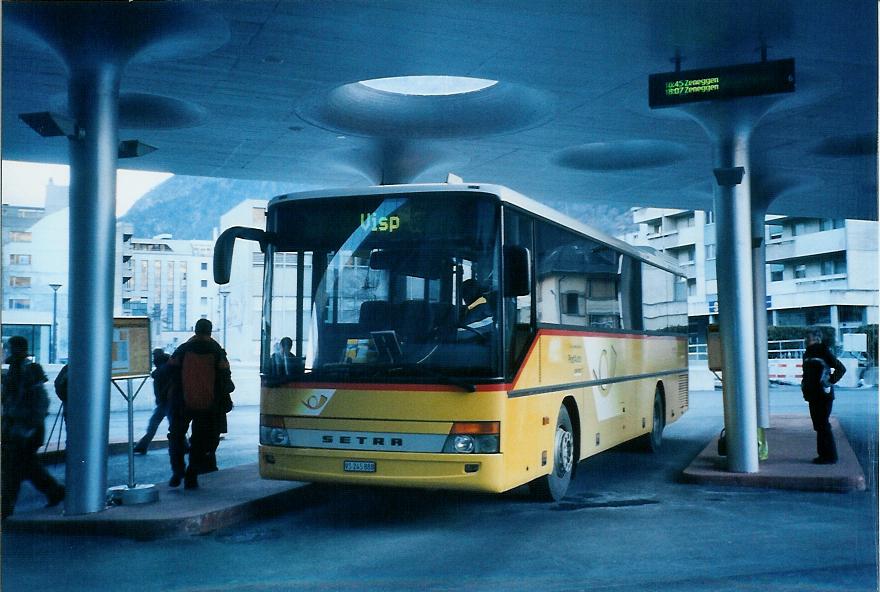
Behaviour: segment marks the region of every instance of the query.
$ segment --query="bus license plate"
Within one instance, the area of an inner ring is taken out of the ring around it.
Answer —
[[[362,461],[346,460],[343,467],[345,472],[359,472],[372,473],[376,472],[376,463],[373,461]]]

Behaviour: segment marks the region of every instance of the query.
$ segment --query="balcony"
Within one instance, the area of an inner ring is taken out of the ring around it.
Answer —
[[[770,263],[814,257],[830,253],[846,251],[846,230],[842,228],[795,237],[776,239],[768,241],[766,247],[766,261]]]

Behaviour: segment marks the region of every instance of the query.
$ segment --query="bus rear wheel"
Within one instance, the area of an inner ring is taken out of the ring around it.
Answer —
[[[560,501],[565,495],[570,483],[575,463],[575,442],[573,428],[567,408],[563,405],[560,409],[554,439],[553,464],[550,474],[542,476],[530,483],[530,491],[535,498],[544,501]]]

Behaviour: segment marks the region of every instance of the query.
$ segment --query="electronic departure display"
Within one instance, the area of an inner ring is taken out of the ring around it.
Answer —
[[[794,58],[787,59],[721,67],[653,74],[649,76],[649,107],[654,108],[672,107],[694,102],[730,99],[795,91],[795,73]]]

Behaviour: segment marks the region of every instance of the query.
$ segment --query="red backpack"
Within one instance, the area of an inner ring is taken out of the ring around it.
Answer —
[[[181,383],[184,401],[187,408],[194,410],[207,410],[211,408],[214,402],[217,371],[217,360],[214,353],[197,353],[190,351],[184,354],[181,364]]]

